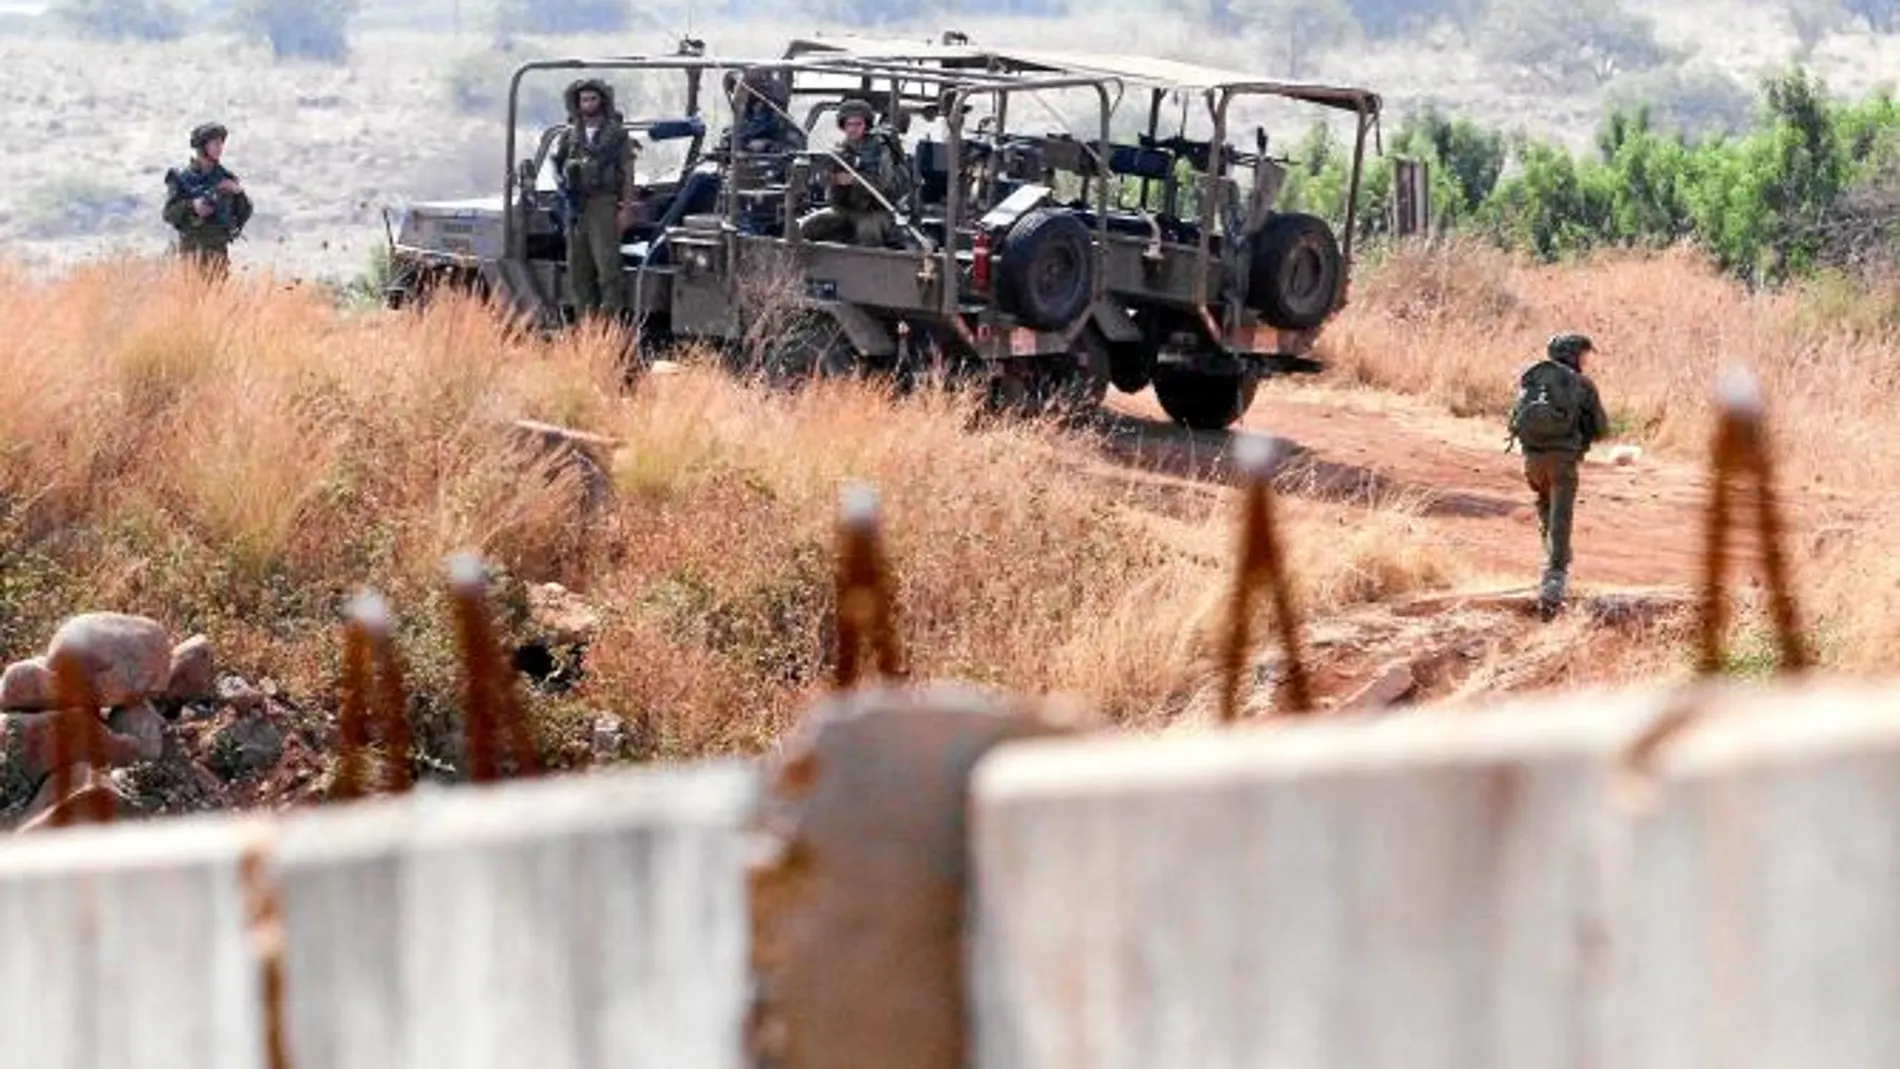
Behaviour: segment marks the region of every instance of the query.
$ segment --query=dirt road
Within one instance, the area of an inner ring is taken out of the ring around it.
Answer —
[[[1419,402],[1364,392],[1271,384],[1260,395],[1237,429],[1272,435],[1292,447],[1278,485],[1290,495],[1367,503],[1410,499],[1447,542],[1486,572],[1534,579],[1540,563],[1538,529],[1519,454],[1503,452],[1503,431],[1496,420],[1455,418]],[[1573,536],[1573,585],[1690,587],[1698,581],[1709,493],[1708,471],[1681,459],[1641,455],[1625,466],[1609,463],[1609,449],[1601,445],[1585,462]],[[1169,424],[1150,391],[1135,396],[1111,393],[1110,408],[1121,416],[1108,448],[1124,463],[1165,475],[1199,481],[1225,481],[1231,474],[1231,433],[1188,432]],[[1845,497],[1808,491],[1784,494],[1792,555],[1808,556],[1847,530],[1867,510]],[[1761,578],[1755,540],[1751,529],[1734,532],[1739,577]]]

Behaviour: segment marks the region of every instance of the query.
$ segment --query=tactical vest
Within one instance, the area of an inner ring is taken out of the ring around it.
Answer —
[[[623,187],[625,177],[623,170],[629,136],[618,114],[610,114],[604,118],[592,145],[587,144],[584,127],[577,121],[568,129],[562,165],[574,159],[580,163],[580,193],[584,196],[607,194],[617,195]]]

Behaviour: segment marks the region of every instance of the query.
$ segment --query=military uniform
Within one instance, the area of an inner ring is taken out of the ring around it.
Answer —
[[[161,211],[162,219],[176,230],[175,252],[196,263],[212,277],[223,278],[228,274],[228,246],[236,239],[251,216],[253,208],[247,193],[241,190],[234,193],[217,188],[225,181],[237,182],[237,175],[206,155],[206,145],[227,138],[228,130],[219,123],[205,123],[192,130],[190,143],[195,155],[183,167],[169,169],[165,175],[167,195]],[[212,208],[209,214],[200,215],[195,206],[202,200]]]
[[[579,316],[600,312],[617,318],[624,305],[620,252],[621,239],[620,211],[637,200],[637,146],[625,127],[622,115],[615,109],[612,91],[598,79],[584,79],[571,84],[564,93],[570,125],[555,148],[554,163],[566,187],[578,190],[581,202],[578,217],[569,221],[567,268]],[[594,90],[602,100],[591,140],[580,112],[579,97],[583,90]]]
[[[1580,334],[1559,334],[1547,344],[1547,358],[1523,373],[1511,420],[1510,433],[1523,447],[1525,480],[1534,493],[1546,562],[1539,588],[1539,610],[1548,619],[1563,601],[1569,566],[1572,560],[1571,534],[1581,463],[1593,444],[1607,435],[1610,423],[1594,382],[1577,367],[1582,353],[1594,351],[1590,339]],[[1525,410],[1541,393],[1572,417],[1568,426],[1554,434],[1528,436],[1522,425]]]
[[[729,128],[720,139],[720,147],[725,148],[735,136],[741,150],[754,153],[778,153],[794,151],[802,145],[804,132],[783,114],[790,104],[790,88],[787,80],[771,69],[755,68],[746,71],[742,79],[736,73],[728,74],[728,95],[739,100],[738,87],[742,81],[747,90],[737,107],[738,117],[734,128]]]
[[[895,229],[895,217],[861,182],[869,182],[886,201],[895,203],[899,195],[898,166],[887,146],[870,128],[875,116],[872,108],[860,101],[851,100],[840,106],[837,116],[840,127],[853,115],[865,119],[866,135],[854,142],[847,137],[832,149],[860,176],[843,185],[836,184],[836,175],[851,174],[832,159],[820,171],[828,189],[829,205],[800,219],[800,233],[804,240],[851,243],[872,247],[888,245]]]

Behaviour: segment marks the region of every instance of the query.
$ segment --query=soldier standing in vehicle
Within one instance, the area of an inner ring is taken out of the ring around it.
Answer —
[[[603,314],[618,321],[624,306],[620,256],[621,234],[633,223],[637,196],[637,147],[614,103],[612,90],[602,81],[590,78],[574,81],[564,93],[570,124],[554,150],[553,161],[566,190],[578,199],[578,209],[567,223],[567,266],[578,319]]]
[[[236,176],[220,162],[229,130],[220,123],[208,122],[195,127],[189,135],[193,156],[184,167],[168,169],[165,175],[167,196],[161,211],[162,219],[177,232],[175,250],[179,255],[196,264],[212,278],[222,279],[228,275],[228,245],[237,238],[253,212],[251,201]]]
[[[1580,333],[1561,333],[1548,340],[1546,357],[1522,372],[1508,424],[1511,438],[1523,448],[1525,479],[1536,496],[1538,518],[1545,552],[1545,566],[1539,589],[1539,614],[1548,621],[1562,604],[1571,557],[1571,532],[1581,464],[1592,445],[1609,434],[1610,423],[1594,383],[1584,372],[1584,354],[1595,351],[1590,339]]]
[[[887,245],[895,227],[895,218],[883,201],[895,203],[897,187],[896,165],[886,145],[870,132],[875,111],[862,100],[845,100],[838,109],[837,122],[845,137],[831,151],[851,168],[842,167],[836,159],[829,159],[820,172],[829,188],[829,204],[800,220],[800,233],[805,240],[850,243],[875,247]],[[861,183],[858,175],[883,197],[881,201]]]

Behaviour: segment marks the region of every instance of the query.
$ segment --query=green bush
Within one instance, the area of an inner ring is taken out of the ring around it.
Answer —
[[[1607,116],[1590,154],[1578,155],[1536,139],[1519,138],[1508,145],[1502,134],[1429,111],[1406,119],[1388,145],[1388,158],[1369,158],[1353,226],[1361,238],[1378,238],[1388,232],[1394,155],[1416,156],[1430,162],[1433,214],[1441,227],[1473,229],[1506,247],[1549,260],[1607,247],[1660,247],[1686,241],[1697,245],[1725,270],[1753,283],[1773,284],[1830,266],[1855,270],[1900,267],[1900,256],[1886,252],[1900,201],[1900,103],[1885,91],[1852,105],[1832,101],[1819,80],[1798,69],[1763,81],[1753,125],[1736,134],[1713,133],[1692,139],[1683,129],[1664,129],[1648,105],[1620,106]],[[1324,126],[1315,126],[1297,148],[1279,207],[1340,217],[1351,150]]]

